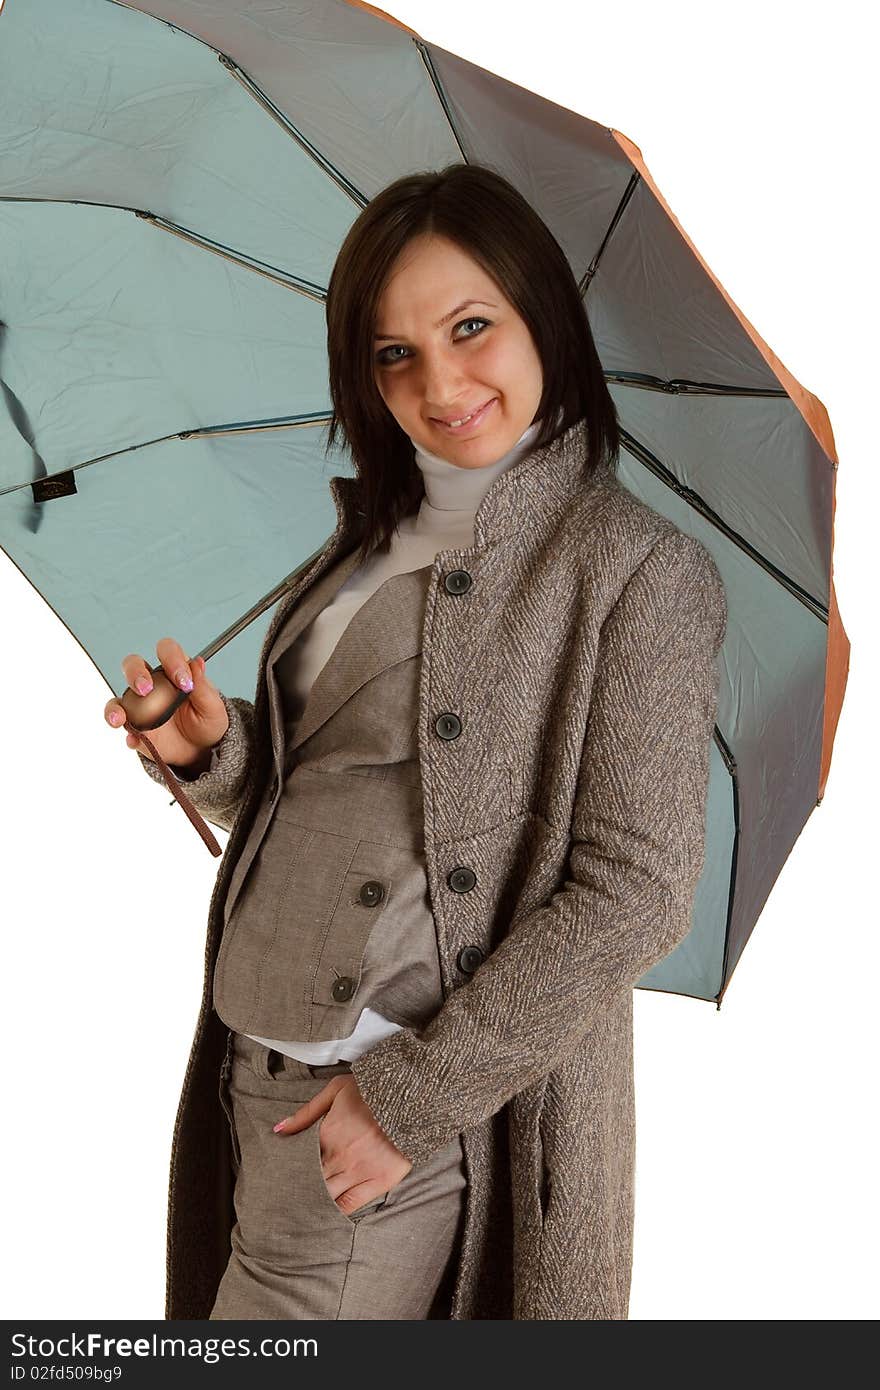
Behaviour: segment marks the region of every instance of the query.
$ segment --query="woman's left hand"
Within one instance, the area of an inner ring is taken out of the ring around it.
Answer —
[[[362,1096],[353,1076],[343,1074],[333,1078],[308,1101],[273,1128],[280,1137],[306,1129],[327,1112],[319,1130],[322,1170],[328,1189],[343,1213],[349,1215],[386,1193],[406,1176],[413,1165],[385,1135]]]

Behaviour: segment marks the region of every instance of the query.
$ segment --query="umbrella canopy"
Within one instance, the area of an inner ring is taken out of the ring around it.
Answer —
[[[329,407],[324,296],[336,254],[351,224],[374,195],[400,176],[464,160],[491,166],[523,192],[559,240],[578,278],[623,433],[619,480],[711,550],[727,589],[729,612],[708,795],[706,857],[689,936],[638,984],[719,1001],[783,863],[825,787],[850,653],[835,601],[832,566],[836,455],[825,407],[788,373],[712,274],[658,191],[637,147],[622,133],[593,122],[428,42],[378,9],[344,0],[297,0],[255,9],[243,0],[4,0],[0,27],[0,544],[87,652],[115,693],[125,651],[152,652],[158,635],[171,631],[191,653],[214,651],[210,676],[226,694],[251,698],[260,646],[287,578],[301,570],[336,523],[324,450]]]

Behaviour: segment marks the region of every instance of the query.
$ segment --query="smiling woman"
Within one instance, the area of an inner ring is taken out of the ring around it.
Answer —
[[[534,446],[543,447],[563,428],[585,418],[590,444],[589,469],[606,467],[619,451],[617,420],[574,273],[555,237],[530,204],[508,181],[485,166],[454,164],[439,172],[416,173],[397,180],[374,197],[351,228],[338,253],[327,291],[329,381],[334,410],[327,441],[328,452],[343,434],[358,476],[366,522],[361,558],[375,548],[387,554],[396,524],[418,507],[423,487],[410,442],[462,469],[481,468],[509,451],[533,423],[540,422]]]

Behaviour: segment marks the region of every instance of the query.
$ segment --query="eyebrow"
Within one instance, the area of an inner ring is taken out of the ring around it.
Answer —
[[[458,305],[443,317],[434,327],[438,329],[444,326],[457,314],[466,308],[478,304],[487,307],[496,307],[498,306],[487,301],[467,300]],[[374,341],[386,340],[392,341],[405,335],[395,335],[375,334]]]

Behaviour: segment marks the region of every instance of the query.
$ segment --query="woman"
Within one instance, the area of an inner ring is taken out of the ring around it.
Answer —
[[[330,480],[340,524],[274,617],[261,653],[255,702],[222,696],[171,638],[156,644],[163,670],[192,680],[192,696],[154,739],[204,815],[231,832],[211,902],[202,1006],[175,1129],[170,1188],[167,1317],[626,1319],[631,1275],[634,1157],[632,986],[685,936],[703,859],[705,798],[726,607],[720,576],[707,550],[618,483],[616,418],[573,271],[549,229],[510,184],[487,168],[459,165],[401,179],[374,198],[347,233],[326,294],[333,440],[343,432],[357,476]],[[134,654],[122,663],[132,689],[150,668]]]

